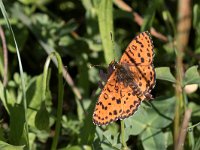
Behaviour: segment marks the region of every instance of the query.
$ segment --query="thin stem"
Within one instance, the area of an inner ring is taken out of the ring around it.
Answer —
[[[0,26],[0,35],[2,42],[3,51],[4,61],[4,69],[3,82],[4,88],[7,84],[8,78],[7,80],[8,76],[8,53],[7,49],[5,36],[2,26]]]
[[[62,77],[63,73],[62,71],[63,67],[61,59],[58,53],[56,53],[56,57],[58,62],[58,102],[57,113],[57,117],[55,137],[54,137],[52,146],[51,150],[52,150],[56,149],[58,141],[59,134],[60,130],[62,115],[63,98],[64,89],[63,88],[63,81]]]
[[[187,130],[191,116],[192,111],[193,110],[189,109],[185,111],[185,113],[181,129],[180,130],[179,136],[177,142],[177,144],[175,148],[177,150],[183,150],[184,146],[185,138],[186,138]]]
[[[62,114],[63,97],[63,85],[62,72],[63,74],[62,69],[63,67],[61,59],[58,53],[56,52],[52,52],[48,57],[46,62],[45,64],[43,78],[43,93],[42,97],[43,101],[45,98],[46,88],[46,84],[48,69],[49,63],[50,65],[50,60],[52,60],[54,56],[56,57],[58,66],[58,98],[57,113],[56,120],[55,135],[53,139],[53,144],[52,142],[51,150],[55,150],[57,147],[58,141],[60,130]]]
[[[123,148],[121,149],[126,150],[128,149],[128,148],[125,141],[125,133],[124,120],[122,120],[120,121],[121,125],[121,139]]]
[[[194,128],[195,127],[200,125],[200,121],[199,123],[193,125],[189,127],[188,126],[188,130],[190,130]]]
[[[186,108],[186,104],[184,101],[182,86],[183,76],[183,58],[185,49],[187,46],[189,37],[189,33],[191,26],[191,0],[179,0],[178,3],[178,14],[177,33],[176,40],[177,44],[176,59],[176,78],[177,82],[176,83],[176,108],[175,112],[174,131],[174,143],[175,149],[176,149],[178,142],[178,138],[180,130],[180,123],[181,121],[184,108]]]

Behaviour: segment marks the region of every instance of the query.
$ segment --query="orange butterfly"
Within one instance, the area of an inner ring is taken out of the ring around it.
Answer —
[[[150,32],[146,31],[141,33],[133,39],[126,49],[119,62],[112,61],[109,66],[112,70],[106,83],[102,90],[95,108],[93,115],[93,123],[97,125],[106,125],[110,123],[119,119],[123,119],[128,117],[132,115],[136,111],[140,104],[144,99],[152,99],[151,91],[155,85],[155,72],[153,64],[154,51],[153,50],[153,42],[149,33]]]

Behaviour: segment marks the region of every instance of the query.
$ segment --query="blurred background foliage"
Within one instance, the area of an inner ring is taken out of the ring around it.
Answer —
[[[180,54],[176,50],[176,43],[178,15],[178,1],[172,0],[154,0],[150,1],[118,0],[109,1],[103,0],[8,0],[3,2],[19,48],[24,74],[28,109],[27,114],[29,130],[28,132],[30,149],[50,149],[55,130],[56,115],[57,107],[57,64],[55,60],[51,65],[50,74],[48,79],[45,104],[42,103],[41,98],[42,83],[43,79],[42,74],[47,56],[54,51],[58,52],[62,58],[64,68],[68,74],[64,76],[64,96],[62,108],[63,112],[61,123],[61,129],[57,149],[67,150],[114,149],[123,149],[120,137],[120,126],[118,121],[107,126],[99,127],[92,124],[92,113],[100,91],[98,88],[99,75],[99,69],[106,69],[109,63],[113,60],[118,60],[128,44],[139,32],[147,30],[151,31],[155,49],[154,66],[156,67],[157,79],[155,88],[152,92],[155,98],[150,105],[146,104],[142,104],[139,108],[136,114],[125,120],[125,140],[129,149],[155,149],[173,149],[175,144],[174,137],[174,122],[176,102],[176,94],[175,90],[176,82],[176,57]],[[0,52],[0,72],[1,76],[0,89],[0,115],[1,119],[0,130],[0,149],[23,149],[27,149],[27,141],[25,137],[24,124],[23,95],[15,44],[10,32],[6,26],[6,22],[2,15],[0,19],[0,24],[5,35],[8,57],[5,58],[2,46]],[[194,0],[191,6],[191,25],[189,32],[188,44],[184,48],[183,69],[186,73],[183,77],[183,83],[184,108],[180,113],[181,125],[186,108],[190,108],[192,111],[189,127],[200,122],[200,79],[198,69],[200,62],[200,1]],[[200,149],[200,126],[195,126],[188,132],[184,143],[185,149],[191,149],[196,150]],[[8,60],[7,76],[7,81],[3,82],[5,78],[5,71],[4,60]],[[99,67],[89,67],[92,65],[102,65]]]

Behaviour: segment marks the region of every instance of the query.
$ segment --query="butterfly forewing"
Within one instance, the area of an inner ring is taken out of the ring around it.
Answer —
[[[152,63],[154,55],[153,47],[153,43],[149,32],[147,31],[141,33],[133,39],[126,49],[120,60],[120,63],[129,63],[131,65],[150,65]]]

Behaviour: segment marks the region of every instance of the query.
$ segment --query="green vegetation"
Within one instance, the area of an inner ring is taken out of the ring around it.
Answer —
[[[94,0],[65,0],[61,1],[51,0],[16,0],[4,1],[0,0],[1,15],[0,26],[0,37],[1,41],[0,60],[0,150],[38,150],[42,149],[77,150],[108,150],[112,149],[117,150],[124,149],[158,150],[173,149],[180,150],[184,149],[193,150],[200,150],[200,77],[199,73],[200,55],[200,2],[196,0],[169,1],[155,0],[150,1]],[[154,100],[143,102],[134,115],[122,121],[118,121],[105,126],[95,126],[92,121],[92,116],[96,102],[100,93],[98,86],[100,69],[107,69],[109,63],[113,60],[118,60],[128,44],[138,33],[147,30],[151,33],[155,49],[154,65],[156,69],[156,85],[152,92]],[[101,67],[90,67],[94,65]]]

